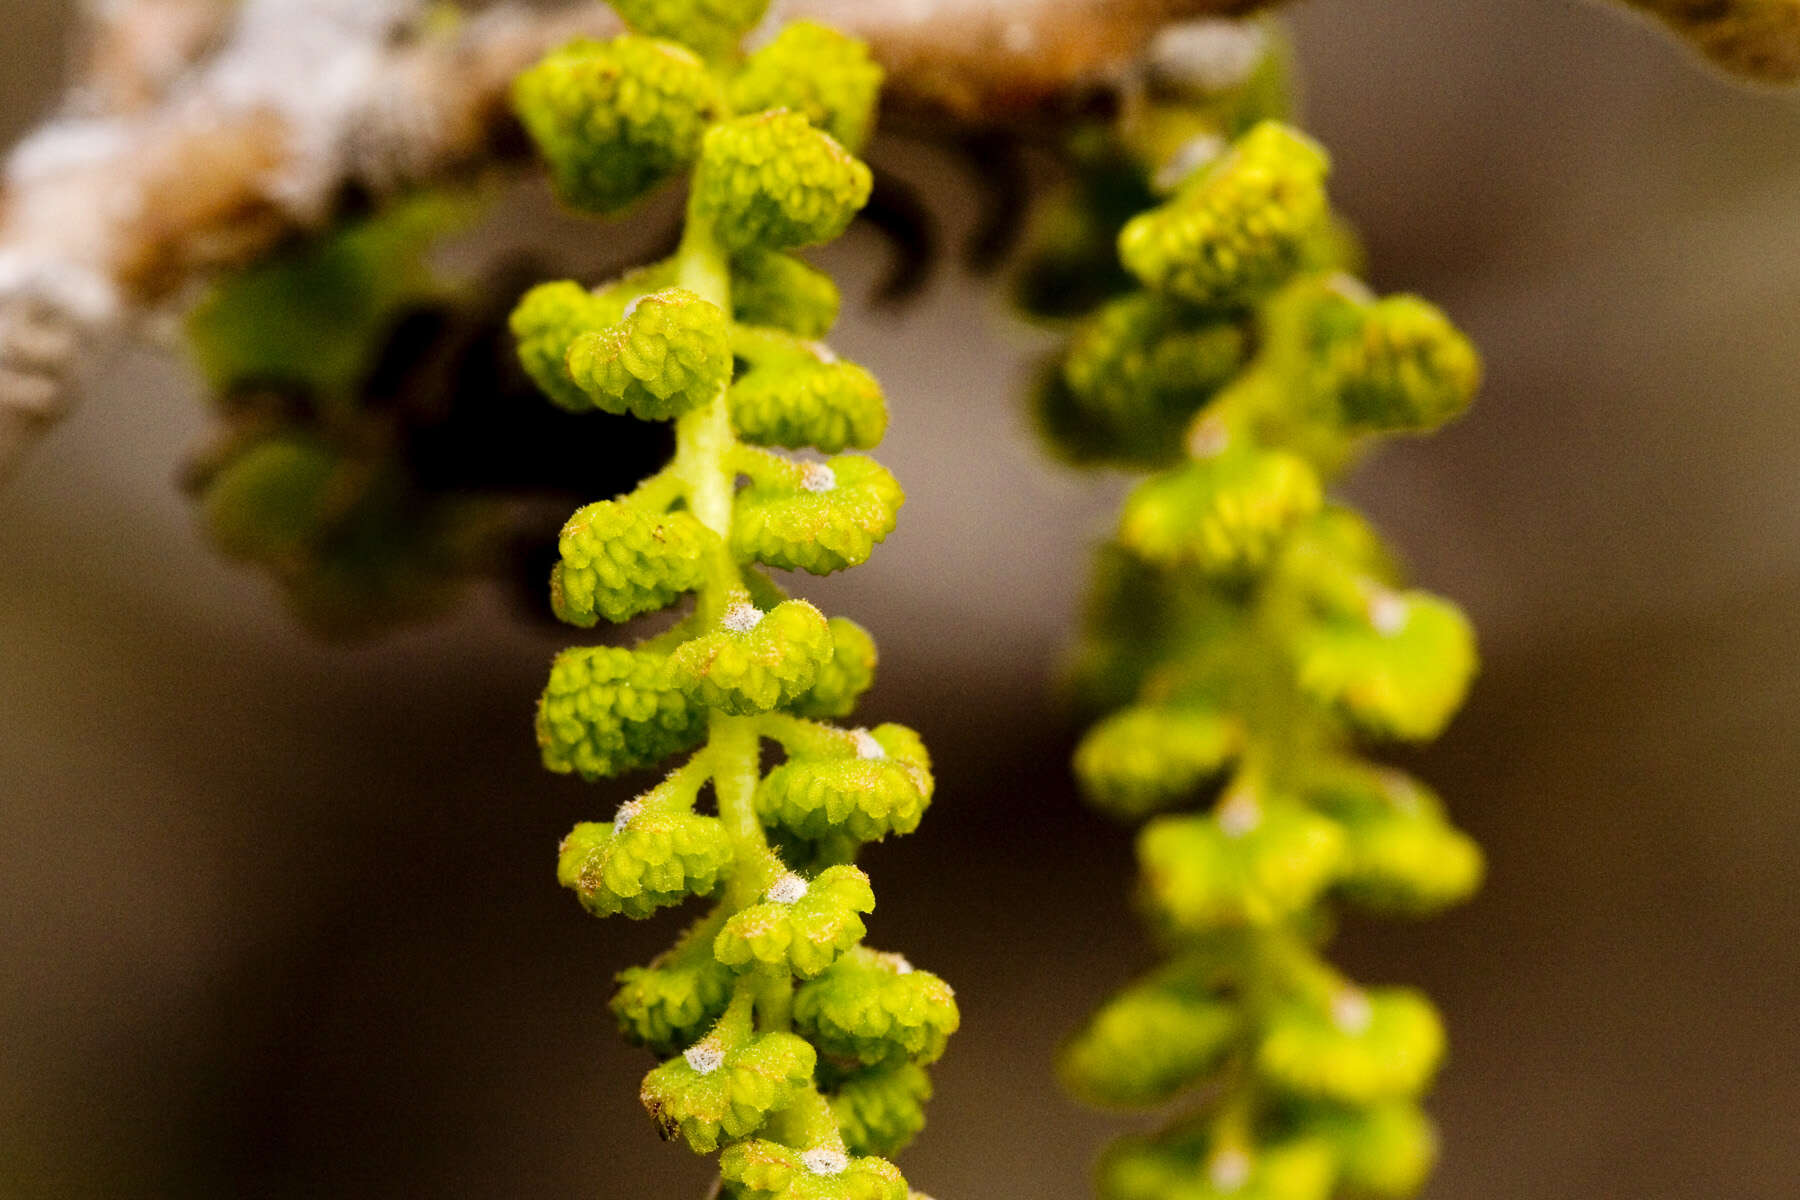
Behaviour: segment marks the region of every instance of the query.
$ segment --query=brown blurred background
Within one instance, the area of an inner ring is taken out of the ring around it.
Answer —
[[[1421,582],[1465,602],[1483,629],[1487,670],[1453,731],[1416,764],[1490,851],[1492,882],[1471,907],[1426,925],[1352,924],[1340,952],[1362,978],[1425,984],[1445,1008],[1455,1048],[1435,1101],[1448,1152],[1431,1197],[1793,1197],[1800,1174],[1800,752],[1794,745],[1800,640],[1800,100],[1734,89],[1644,28],[1593,5],[1546,0],[1314,0],[1294,12],[1310,125],[1335,151],[1335,197],[1368,236],[1378,285],[1440,300],[1483,344],[1492,380],[1471,416],[1441,436],[1391,449],[1352,488],[1408,552]],[[128,353],[0,497],[0,1194],[23,1197],[700,1197],[704,1165],[657,1140],[634,1100],[645,1057],[620,1045],[605,1011],[610,975],[665,943],[674,923],[592,922],[552,883],[549,858],[571,822],[608,813],[621,792],[550,778],[536,764],[529,714],[560,634],[524,628],[499,598],[482,595],[452,620],[350,651],[307,641],[259,575],[224,564],[203,545],[172,477],[206,421],[182,364],[148,351]],[[905,311],[852,315],[836,341],[884,378],[896,410],[884,457],[913,492],[899,532],[867,568],[807,590],[882,638],[885,675],[863,712],[919,726],[940,760],[940,797],[922,831],[867,855],[881,902],[870,933],[956,983],[966,1022],[939,1069],[930,1129],[904,1161],[915,1184],[943,1197],[1083,1197],[1091,1154],[1121,1123],[1078,1111],[1055,1093],[1047,1058],[1060,1032],[1147,956],[1125,903],[1127,836],[1082,814],[1064,779],[1068,732],[1050,689],[1082,585],[1086,555],[1120,483],[1063,472],[1033,446],[1020,398],[1034,336],[953,268]],[[4,0],[0,132],[8,141],[44,112],[59,78],[72,1]],[[929,152],[886,145],[877,157],[932,188],[950,236],[967,227],[973,195]],[[873,281],[880,244],[861,230],[824,257],[854,295]]]

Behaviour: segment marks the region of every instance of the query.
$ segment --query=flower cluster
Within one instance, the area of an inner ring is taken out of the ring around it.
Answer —
[[[927,1075],[960,1018],[944,981],[863,944],[875,895],[853,860],[861,844],[916,830],[935,788],[928,755],[917,734],[900,726],[839,727],[873,679],[876,646],[862,627],[785,594],[768,568],[826,574],[861,564],[893,528],[904,495],[891,473],[864,454],[886,432],[886,403],[874,377],[819,344],[837,314],[837,290],[791,251],[836,237],[869,195],[870,173],[850,152],[871,127],[880,74],[861,45],[822,26],[798,23],[741,60],[731,47],[761,15],[761,3],[617,4],[632,33],[560,49],[519,78],[514,99],[568,203],[602,212],[622,208],[680,171],[692,172],[687,226],[676,254],[593,291],[567,281],[541,285],[522,300],[511,321],[523,366],[557,406],[675,422],[675,459],[630,493],[582,507],[564,527],[550,586],[555,613],[577,627],[628,620],[692,598],[690,612],[634,646],[579,646],[558,656],[538,709],[537,734],[547,768],[600,779],[689,755],[663,782],[622,805],[611,821],[578,825],[561,846],[557,875],[592,914],[642,917],[699,896],[713,905],[655,962],[622,973],[612,1007],[624,1034],[665,1060],[644,1079],[642,1100],[665,1136],[719,1157],[725,1191],[744,1200],[907,1200],[906,1181],[888,1161],[922,1129]],[[764,772],[764,743],[773,742],[783,758]]]
[[[1082,320],[1042,389],[1045,424],[1068,457],[1152,470],[1126,499],[1114,537],[1105,549],[1077,675],[1087,699],[1105,713],[1079,743],[1075,772],[1092,804],[1122,819],[1141,822],[1139,900],[1169,961],[1110,1000],[1063,1048],[1060,1074],[1075,1095],[1101,1106],[1151,1107],[1194,1092],[1203,1102],[1157,1133],[1117,1143],[1099,1168],[1107,1200],[1296,1200],[1410,1196],[1434,1160],[1433,1130],[1418,1105],[1443,1056],[1444,1033],[1433,1007],[1413,989],[1354,985],[1319,955],[1338,904],[1390,913],[1425,914],[1468,897],[1482,876],[1482,855],[1421,783],[1357,756],[1358,742],[1432,739],[1458,708],[1476,666],[1471,626],[1449,602],[1405,586],[1390,554],[1360,516],[1326,497],[1326,484],[1377,435],[1430,430],[1460,412],[1474,395],[1480,370],[1475,350],[1435,307],[1410,295],[1378,300],[1344,271],[1346,252],[1325,198],[1326,154],[1297,130],[1265,118],[1237,132],[1213,125],[1145,187],[1155,205],[1119,224],[1117,250],[1132,283]]]

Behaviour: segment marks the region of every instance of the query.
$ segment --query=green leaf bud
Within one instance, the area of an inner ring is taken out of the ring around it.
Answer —
[[[1419,1192],[1436,1161],[1439,1143],[1432,1122],[1416,1104],[1404,1100],[1347,1109],[1321,1107],[1308,1110],[1297,1123],[1306,1134],[1322,1138],[1331,1144],[1339,1161],[1337,1192],[1347,1200],[1406,1200]]]
[[[879,444],[886,431],[888,415],[882,388],[872,375],[861,366],[834,358],[821,344],[796,342],[791,353],[761,357],[732,385],[728,397],[733,423],[742,438],[749,443],[793,448],[814,447],[829,454],[851,447],[867,449]]]
[[[916,969],[902,957],[858,947],[843,955],[827,970],[797,990],[793,1012],[796,1029],[829,1058],[870,1068],[893,1067],[909,1061],[927,1066],[943,1055],[948,1039],[960,1025],[960,1014],[951,988],[939,976]]]
[[[568,346],[567,373],[595,407],[614,413],[629,413],[647,421],[668,420],[709,402],[729,383],[733,366],[726,315],[716,306],[685,289],[671,288],[643,297],[627,310],[623,320],[605,331],[581,334]]]
[[[830,1106],[850,1154],[892,1157],[903,1151],[923,1129],[926,1122],[924,1106],[932,1097],[932,1086],[925,1068],[910,1062],[887,1068],[857,1072],[840,1082],[829,1097]]]
[[[631,29],[639,33],[682,43],[711,58],[732,50],[740,39],[761,21],[769,5],[769,0],[608,0]]]
[[[1317,474],[1302,458],[1281,451],[1228,450],[1218,455],[1193,461],[1145,481],[1127,499],[1121,517],[1118,540],[1146,561],[1164,567],[1193,565],[1210,574],[1233,575],[1261,569],[1293,528],[1319,510],[1323,494]]]
[[[1101,1200],[1327,1200],[1332,1194],[1337,1168],[1330,1145],[1319,1138],[1296,1138],[1250,1149],[1212,1148],[1202,1133],[1159,1138],[1128,1138],[1114,1144],[1102,1157],[1097,1180]]]
[[[1058,1074],[1065,1087],[1077,1098],[1100,1107],[1143,1107],[1157,1105],[1211,1076],[1221,1065],[1238,1037],[1240,1024],[1236,1009],[1225,1001],[1157,980],[1135,985],[1119,993],[1089,1019],[1086,1025],[1063,1045],[1057,1059]]]
[[[1314,316],[1317,374],[1322,391],[1336,401],[1344,425],[1359,431],[1429,431],[1461,413],[1473,399],[1481,378],[1481,362],[1475,348],[1439,308],[1416,296],[1399,295],[1364,304],[1337,296],[1318,306]]]
[[[878,1157],[851,1157],[834,1147],[818,1147],[803,1151],[761,1139],[732,1144],[720,1157],[720,1169],[729,1194],[740,1200],[908,1200],[908,1187],[896,1166]]]
[[[793,249],[829,241],[841,234],[855,213],[866,203],[873,182],[869,170],[827,134],[816,129],[797,113],[776,111],[715,124],[707,131],[694,181],[693,213],[711,224],[719,241],[732,252],[755,246],[770,250]]]
[[[1267,120],[1251,129],[1227,152],[1196,172],[1168,203],[1129,220],[1119,236],[1119,253],[1124,265],[1148,287],[1196,304],[1211,306],[1248,303],[1285,280],[1303,265],[1315,233],[1329,212],[1323,184],[1329,158],[1317,144],[1285,125]]]
[[[840,292],[831,277],[790,254],[751,247],[734,255],[731,261],[733,306],[736,320],[742,324],[780,329],[802,339],[823,338],[835,324],[840,306]]]
[[[604,43],[584,38],[553,52],[518,77],[513,86],[513,106],[550,168],[558,193],[572,208],[611,213],[627,206],[695,160],[708,125],[720,118],[725,106],[720,85],[698,57],[677,45],[627,34]]]
[[[839,719],[849,715],[864,692],[872,685],[878,660],[878,651],[873,637],[862,627],[847,617],[831,617],[828,622],[834,649],[832,656],[821,668],[812,688],[788,705],[788,710],[799,716],[821,719]]]
[[[750,56],[726,89],[731,108],[740,113],[753,113],[778,108],[792,110],[832,136],[853,154],[861,149],[872,130],[883,73],[863,42],[812,21],[797,21],[787,25],[774,39]]]
[[[613,776],[650,764],[699,744],[706,735],[706,710],[688,700],[664,656],[614,647],[579,647],[563,651],[555,659],[537,712],[537,736],[545,767],[559,773],[576,772],[588,779]]]
[[[717,818],[654,807],[644,800],[623,805],[615,822],[578,824],[559,850],[558,882],[576,891],[584,907],[598,917],[621,913],[632,918],[647,918],[660,908],[682,903],[687,897],[711,895],[733,860],[733,848],[723,825]]]
[[[1156,909],[1179,929],[1197,933],[1237,925],[1265,926],[1286,919],[1310,905],[1330,882],[1343,857],[1344,834],[1335,823],[1311,813],[1284,805],[1262,810],[1228,798],[1216,816],[1159,817],[1139,833],[1138,853],[1146,894]]]
[[[1365,907],[1378,911],[1417,915],[1431,913],[1467,899],[1479,886],[1484,873],[1483,853],[1473,839],[1449,824],[1436,797],[1424,786],[1398,770],[1347,766],[1320,773],[1306,788],[1305,797],[1312,806],[1341,825],[1346,836],[1345,857],[1336,888],[1347,897]]]
[[[223,552],[234,557],[270,561],[299,556],[328,531],[334,518],[342,513],[344,497],[338,484],[343,458],[318,440],[304,437],[273,437],[257,443],[229,462],[207,487],[201,511],[208,535]]]
[[[599,501],[577,510],[565,525],[559,537],[560,560],[552,570],[551,607],[560,620],[582,627],[591,627],[601,617],[617,623],[665,607],[686,592],[698,588],[704,576],[704,555],[714,535],[686,512],[653,514],[625,501]]]
[[[1239,719],[1212,708],[1142,705],[1120,710],[1094,726],[1077,746],[1074,769],[1085,794],[1096,804],[1114,815],[1133,820],[1170,807],[1190,798],[1206,782],[1218,776],[1239,752],[1244,734]]]
[[[1340,505],[1327,505],[1319,514],[1296,530],[1284,548],[1276,570],[1284,583],[1304,597],[1313,608],[1327,615],[1367,619],[1373,603],[1380,602],[1399,580],[1399,569],[1393,555],[1375,530],[1356,512]]]
[[[1330,620],[1311,623],[1294,634],[1293,646],[1299,687],[1315,700],[1337,711],[1357,728],[1371,735],[1418,741],[1435,738],[1462,703],[1477,666],[1473,628],[1452,603],[1423,591],[1381,594],[1371,606],[1368,620]]]
[[[846,834],[861,842],[879,841],[890,833],[909,834],[916,829],[931,798],[934,785],[927,752],[917,733],[897,724],[884,724],[872,730],[856,730],[846,735],[840,751],[828,757],[813,755],[795,758],[771,771],[758,787],[755,799],[757,812],[765,824],[779,827],[798,838],[817,840],[834,833]]]
[[[1114,451],[1110,456],[1138,462],[1160,462],[1179,450],[1181,431],[1194,413],[1243,366],[1250,348],[1245,327],[1236,320],[1198,313],[1154,294],[1137,293],[1111,302],[1081,325],[1072,339],[1061,373],[1074,414]]]
[[[812,605],[799,599],[782,602],[766,613],[742,599],[728,608],[716,630],[683,643],[670,657],[675,679],[699,704],[736,715],[749,715],[773,710],[805,693],[816,682],[819,670],[830,659],[833,646],[831,632],[823,615]]]
[[[804,1039],[782,1031],[747,1037],[721,1027],[676,1057],[670,1059],[646,1075],[641,1094],[642,1102],[658,1125],[665,1139],[683,1138],[696,1153],[712,1153],[723,1142],[747,1137],[762,1127],[771,1114],[789,1105],[810,1084],[817,1053]]]
[[[855,866],[839,865],[825,869],[809,882],[797,875],[781,875],[765,894],[764,901],[741,910],[727,921],[714,943],[714,954],[721,963],[739,970],[767,967],[784,969],[803,979],[815,978],[865,935],[866,928],[859,915],[872,912],[875,900],[866,875]]]
[[[838,455],[822,463],[795,464],[778,476],[755,480],[738,495],[732,546],[740,559],[754,559],[772,567],[824,575],[863,563],[893,529],[905,494],[890,472],[872,459],[858,455]]]
[[[510,316],[509,325],[518,346],[519,359],[529,377],[557,406],[573,411],[585,411],[593,407],[590,400],[568,375],[567,354],[570,344],[578,337],[611,323],[612,319],[596,319],[596,301],[588,291],[570,280],[537,285],[524,295]]]
[[[1418,1096],[1429,1084],[1442,1059],[1446,1039],[1437,1013],[1422,993],[1406,988],[1382,988],[1365,992],[1347,988],[1332,999],[1326,1011],[1315,1005],[1291,1001],[1272,1014],[1255,1058],[1257,1073],[1273,1086],[1297,1096],[1346,1105],[1363,1105]]]
[[[646,966],[628,968],[617,976],[619,986],[611,1002],[611,1009],[627,1039],[666,1057],[697,1041],[727,1009],[736,975],[712,957],[710,936],[663,954]]]

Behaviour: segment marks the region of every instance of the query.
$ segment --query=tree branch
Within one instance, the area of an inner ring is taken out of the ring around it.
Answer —
[[[499,3],[447,30],[433,25],[419,0],[137,0],[93,6],[84,73],[58,117],[13,152],[0,187],[0,474],[57,412],[86,346],[135,307],[168,296],[199,273],[252,260],[289,234],[323,225],[348,193],[377,193],[445,178],[521,150],[505,100],[511,78],[549,49],[577,35],[606,36],[619,28],[611,10],[592,0],[549,11]],[[790,0],[776,15],[816,17],[864,37],[890,72],[886,105],[909,122],[954,127],[1005,125],[1041,114],[1071,93],[1121,71],[1157,29],[1175,19],[1252,10],[1263,0]]]

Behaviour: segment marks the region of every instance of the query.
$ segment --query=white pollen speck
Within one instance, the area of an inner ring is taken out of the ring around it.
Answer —
[[[852,731],[852,739],[859,759],[876,761],[886,759],[886,752],[877,739],[866,729],[860,728]]]
[[[722,1065],[725,1056],[722,1049],[716,1040],[708,1038],[687,1049],[684,1053],[685,1060],[692,1069],[702,1076],[710,1075]]]
[[[834,471],[826,464],[810,463],[804,467],[801,485],[808,492],[821,493],[832,491],[837,486],[837,478]]]
[[[757,628],[764,618],[765,614],[754,606],[746,603],[737,603],[728,608],[722,619],[723,628],[736,633],[748,633]]]
[[[1372,1022],[1373,1013],[1371,1004],[1366,994],[1356,988],[1345,988],[1334,997],[1331,1004],[1332,1022],[1344,1033],[1355,1035],[1366,1032]]]
[[[1230,433],[1224,422],[1208,417],[1196,423],[1193,427],[1187,440],[1187,450],[1194,459],[1205,459],[1216,457],[1224,452],[1230,444]]]
[[[808,893],[808,883],[797,874],[789,873],[781,876],[770,886],[766,894],[769,901],[782,904],[792,904],[803,898]]]
[[[1154,187],[1161,192],[1172,192],[1192,173],[1220,156],[1229,147],[1224,140],[1214,135],[1204,134],[1190,139],[1184,143],[1158,168],[1152,181]]]
[[[1252,1165],[1249,1155],[1240,1149],[1232,1148],[1221,1151],[1213,1156],[1208,1166],[1208,1175],[1213,1187],[1220,1191],[1234,1191],[1244,1186],[1250,1176]]]
[[[640,800],[633,800],[621,805],[617,811],[613,824],[615,834],[625,831],[633,820],[641,813],[643,805]]]
[[[844,1152],[834,1149],[822,1147],[804,1152],[801,1156],[802,1161],[809,1171],[816,1175],[825,1176],[835,1176],[844,1172],[848,1165],[848,1160]]]
[[[1395,593],[1383,590],[1373,598],[1369,606],[1369,618],[1374,628],[1385,636],[1393,636],[1402,631],[1406,625],[1409,611],[1406,601]]]
[[[646,297],[641,295],[632,299],[627,305],[622,313],[621,320],[629,320]]]
[[[1252,795],[1246,792],[1237,792],[1224,800],[1217,810],[1216,819],[1221,829],[1228,837],[1235,838],[1243,836],[1253,831],[1260,825],[1262,818],[1261,808]]]
[[[883,952],[878,958],[896,975],[909,975],[915,972],[915,967],[901,954],[889,952]]]
[[[839,361],[839,357],[833,349],[824,342],[815,340],[805,343],[807,348],[820,363],[833,364]]]

